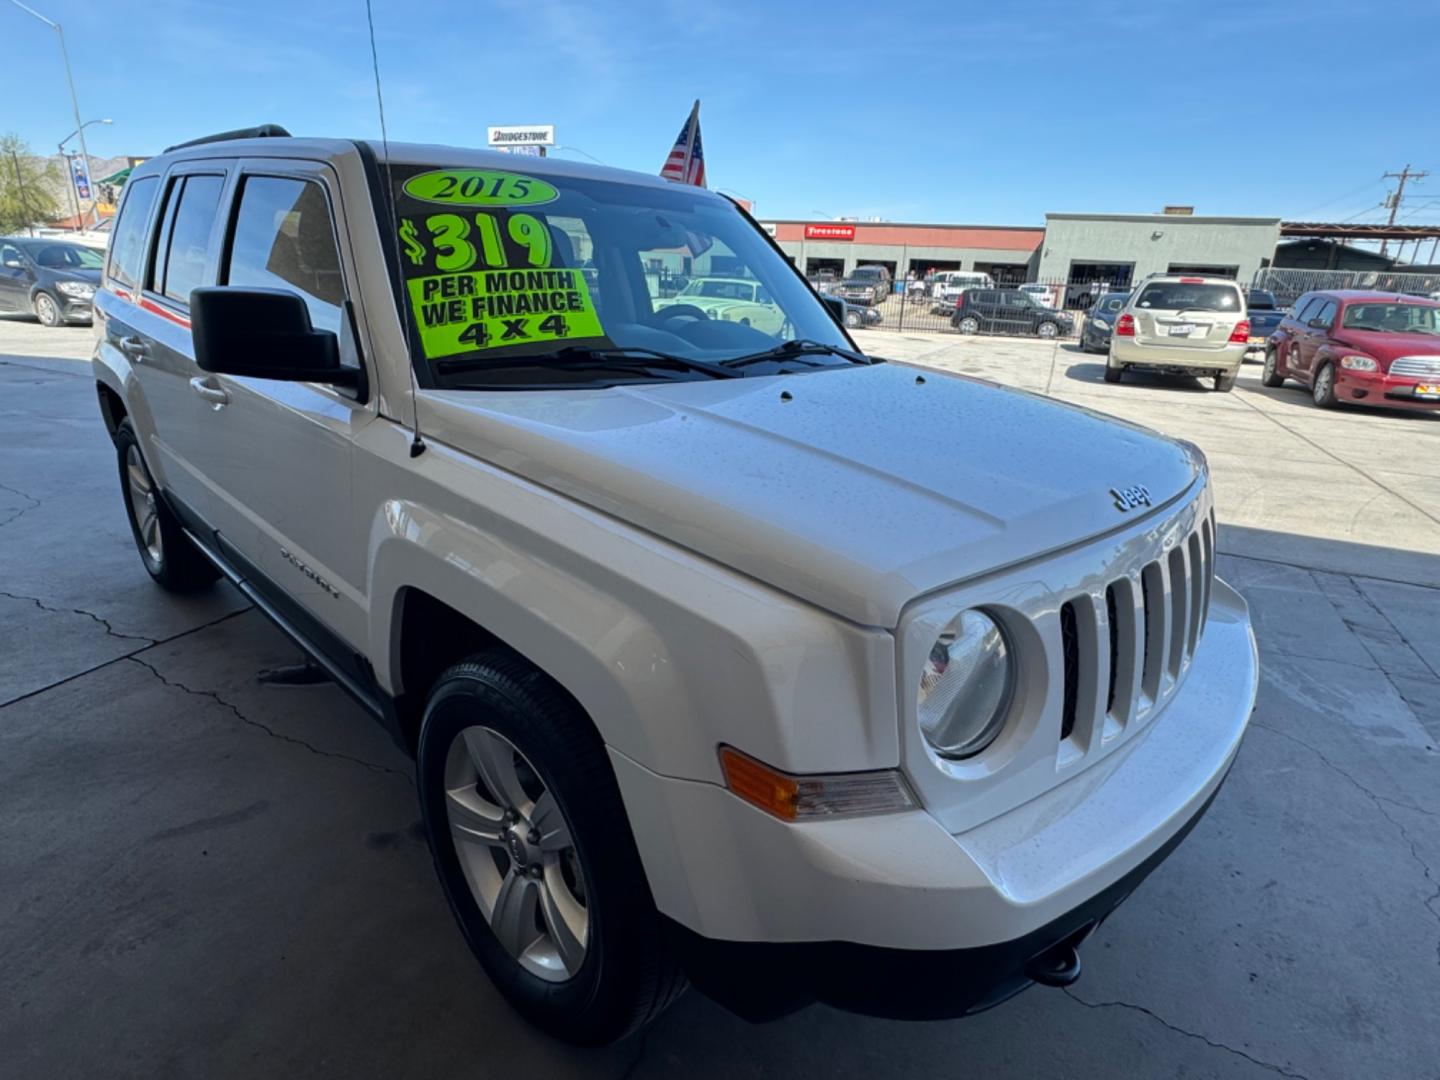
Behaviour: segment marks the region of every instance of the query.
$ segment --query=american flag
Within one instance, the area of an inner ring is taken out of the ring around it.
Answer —
[[[677,182],[690,184],[706,187],[705,170],[699,122],[699,103],[697,99],[690,114],[660,172],[663,178]]]

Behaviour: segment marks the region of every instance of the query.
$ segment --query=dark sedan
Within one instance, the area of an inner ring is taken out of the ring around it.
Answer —
[[[1089,310],[1084,321],[1079,343],[1082,352],[1091,353],[1108,353],[1114,323],[1124,306],[1129,294],[1121,292],[1104,293]]]
[[[58,240],[21,237],[0,237],[0,311],[33,313],[45,326],[58,326],[68,322],[89,322],[92,315],[92,303],[104,262],[103,253],[76,243]]]

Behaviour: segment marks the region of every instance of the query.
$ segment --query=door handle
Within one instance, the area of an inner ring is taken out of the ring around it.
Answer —
[[[120,338],[117,344],[122,353],[134,360],[143,359],[148,353],[148,348],[143,339],[133,335]]]
[[[205,400],[209,402],[217,409],[222,408],[229,403],[230,399],[227,391],[212,382],[210,377],[195,377],[190,380],[190,386],[195,393]]]

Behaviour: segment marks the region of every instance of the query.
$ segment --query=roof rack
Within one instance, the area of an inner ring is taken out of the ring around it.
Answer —
[[[184,148],[217,142],[249,138],[280,137],[291,137],[291,132],[277,124],[263,124],[254,127],[233,130],[214,134],[190,140],[167,147],[164,152],[167,153]]]

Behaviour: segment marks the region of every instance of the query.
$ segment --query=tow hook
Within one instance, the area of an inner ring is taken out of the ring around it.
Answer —
[[[1025,974],[1039,985],[1061,988],[1071,985],[1079,978],[1083,967],[1077,948],[1094,928],[1095,923],[1090,923],[1031,958],[1025,965]]]

